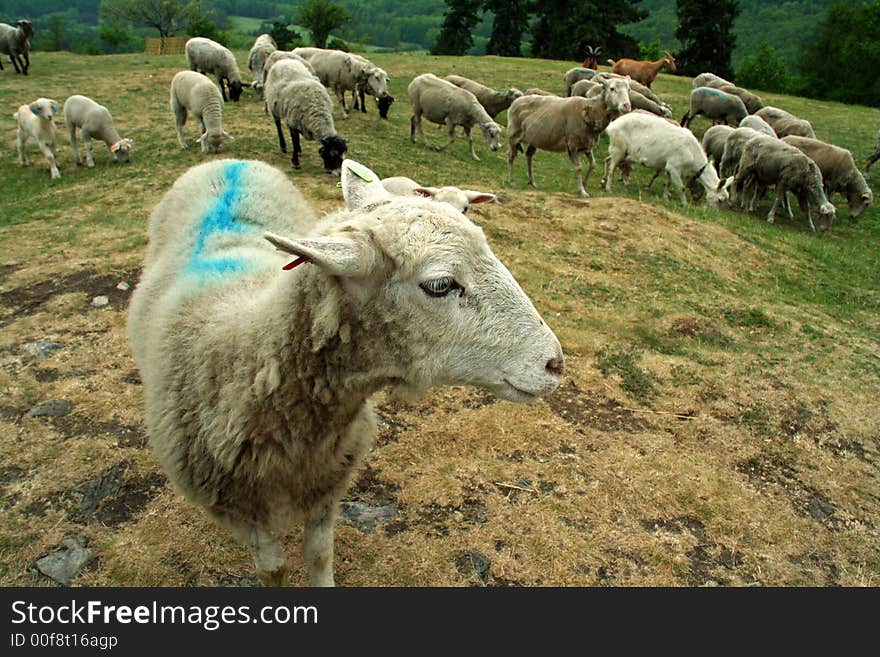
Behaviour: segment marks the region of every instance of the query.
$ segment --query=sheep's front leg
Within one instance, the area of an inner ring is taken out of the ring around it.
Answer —
[[[788,201],[785,199],[786,193],[785,187],[781,182],[777,184],[777,193],[771,208],[767,216],[767,222],[772,224],[775,220],[775,212],[781,201],[783,205]]]
[[[228,86],[228,82],[224,86],[224,78],[219,78],[218,81],[221,92],[222,98],[224,102],[228,102],[228,99],[225,86]]]
[[[78,144],[76,134],[76,126],[72,124],[68,124],[68,130],[69,138],[73,152],[76,166],[82,166],[82,160],[78,150]]]
[[[59,179],[61,176],[57,163],[54,148],[55,147],[44,144],[38,142],[41,152],[43,153],[47,160],[52,179]]]
[[[329,587],[334,586],[333,564],[334,548],[334,536],[333,525],[336,513],[336,501],[320,506],[307,520],[304,528],[303,541],[303,553],[309,577],[310,584],[314,586]]]
[[[17,148],[19,159],[19,165],[22,167],[28,166],[29,164],[25,149],[28,138],[27,133],[19,127],[17,135]]]
[[[447,129],[449,137],[447,143],[442,146],[436,147],[435,146],[435,150],[442,151],[454,142],[455,138],[455,124],[452,120],[447,117],[445,122]]]
[[[96,165],[95,164],[93,149],[93,145],[91,140],[90,135],[86,130],[82,130],[81,134],[83,142],[86,152],[86,161],[87,167],[92,168]]]
[[[292,152],[291,163],[293,168],[297,170],[301,168],[300,163],[299,156],[301,152],[300,135],[300,131],[289,128],[292,145]]]
[[[678,193],[682,206],[687,206],[687,200],[685,195],[684,184],[679,172],[675,168],[666,169],[667,173],[667,185],[672,184]]]
[[[281,125],[280,119],[273,116],[277,132],[279,142],[279,146],[282,153],[287,153],[287,148],[285,139]]]
[[[582,165],[579,151],[573,149],[569,149],[568,153],[570,160],[574,167],[577,179],[579,193],[581,197],[586,198],[589,196],[585,188],[584,178],[582,175]],[[591,172],[594,166],[594,159],[591,152],[588,153],[590,164],[586,178],[588,179]]]
[[[336,87],[335,90],[338,101],[340,106],[341,116],[342,119],[348,119],[349,117],[347,110],[344,96],[345,92],[341,87]]]
[[[464,133],[468,140],[469,145],[472,159],[476,161],[480,161],[480,158],[476,154],[474,148],[471,132],[471,127],[463,126]]]
[[[22,72],[19,66],[16,55],[10,55],[10,59],[12,62],[16,73],[20,73]]]

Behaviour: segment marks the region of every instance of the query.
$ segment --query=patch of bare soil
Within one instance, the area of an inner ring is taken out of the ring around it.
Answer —
[[[632,433],[652,427],[651,423],[624,407],[619,401],[603,396],[594,396],[581,390],[573,379],[568,379],[553,395],[547,398],[547,403],[554,412],[569,423],[581,427],[590,427],[603,431],[620,431]]]

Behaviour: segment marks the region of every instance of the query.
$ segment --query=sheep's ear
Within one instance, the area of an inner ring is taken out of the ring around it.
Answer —
[[[34,115],[39,116],[40,114],[40,107],[38,101],[33,101],[27,106],[31,109],[30,110]]]
[[[726,190],[732,184],[734,180],[734,176],[730,176],[725,180],[719,183],[719,190],[722,191]]]
[[[392,195],[382,186],[379,176],[367,167],[351,159],[347,159],[342,162],[341,173],[341,184],[345,201],[349,210],[354,210]]]
[[[56,101],[52,101],[52,109],[54,114],[55,114],[59,113],[60,109],[59,105]]]
[[[469,204],[477,204],[491,202],[497,202],[497,197],[493,194],[486,193],[470,190],[461,190],[464,192],[468,199]]]
[[[361,278],[368,276],[376,266],[377,252],[367,235],[353,233],[351,237],[326,237],[295,239],[289,239],[266,231],[264,238],[274,245],[278,250],[296,256],[295,260],[283,268],[291,269],[305,262],[309,262],[321,267],[334,276]]]
[[[433,198],[439,190],[434,187],[418,187],[412,190],[414,194],[429,198]]]

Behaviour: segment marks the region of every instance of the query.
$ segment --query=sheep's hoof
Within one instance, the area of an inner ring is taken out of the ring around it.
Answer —
[[[287,566],[283,566],[275,571],[269,571],[257,570],[256,575],[262,586],[267,587],[277,587],[282,586],[286,583],[287,577]]]
[[[95,163],[93,162],[88,162],[87,165],[88,168],[93,168],[95,167]]]
[[[472,155],[472,159],[475,161],[481,161],[479,157],[475,155]]]
[[[293,170],[301,170],[301,165],[296,163],[292,163],[291,165]]]
[[[771,215],[768,215],[767,220],[768,223],[773,224],[775,221],[775,217],[773,214],[769,214]]]

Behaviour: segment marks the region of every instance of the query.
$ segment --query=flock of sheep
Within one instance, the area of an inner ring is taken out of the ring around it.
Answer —
[[[425,187],[406,177],[380,178],[368,168],[345,157],[346,143],[336,130],[328,87],[334,91],[345,117],[345,92],[353,92],[362,112],[366,92],[376,99],[383,116],[391,105],[386,73],[362,57],[310,47],[283,53],[263,34],[248,54],[255,87],[274,121],[282,151],[287,149],[282,122],[290,132],[293,168],[299,168],[300,137],[317,142],[325,170],[340,172],[345,207],[321,220],[285,174],[263,162],[223,159],[195,166],[179,177],[151,214],[145,266],[129,307],[128,334],[144,386],[145,418],[150,442],[173,485],[250,548],[261,583],[277,586],[285,581],[288,558],[278,537],[294,521],[303,522],[303,559],[312,585],[333,585],[333,528],[340,501],[369,450],[376,423],[371,396],[383,387],[413,397],[436,385],[477,385],[513,402],[529,402],[554,392],[565,369],[562,345],[505,266],[494,256],[481,229],[464,215],[470,203],[493,201],[494,195],[468,190]],[[713,78],[696,87],[684,123],[699,114],[738,125],[712,127],[701,145],[689,130],[668,119],[669,109],[638,76],[637,67],[628,76],[580,68],[567,98],[536,89],[497,91],[458,76],[418,75],[407,88],[412,106],[410,137],[413,142],[423,119],[446,126],[451,144],[460,125],[477,160],[470,134],[478,126],[493,151],[499,149],[502,129],[494,117],[507,108],[509,177],[518,151],[524,150],[531,185],[535,151],[566,152],[578,172],[579,193],[587,195],[580,171],[582,153],[594,168],[593,148],[603,132],[611,139],[604,177],[607,190],[616,171],[625,177],[636,162],[664,174],[685,201],[685,186],[714,206],[727,200],[731,191],[755,185],[754,202],[768,185],[777,185],[777,206],[791,190],[809,213],[814,207],[826,229],[835,210],[825,195],[843,189],[856,215],[871,199],[869,188],[846,173],[852,163],[827,144],[785,132],[802,123],[766,106],[750,115],[743,98],[712,86]],[[222,125],[223,101],[239,99],[243,86],[235,59],[221,44],[195,37],[186,46],[188,68],[172,77],[170,99],[180,145],[186,147],[182,129],[190,113],[199,121],[201,150],[216,153],[229,138]],[[104,141],[115,159],[127,160],[133,142],[118,135],[108,109],[79,94],[66,100],[63,112],[75,153],[77,129],[86,145],[88,166],[94,166],[91,137]],[[53,116],[61,109],[54,100],[42,98],[18,109],[19,155],[24,165],[24,143],[33,136],[48,159],[53,178],[60,176],[54,154]]]

